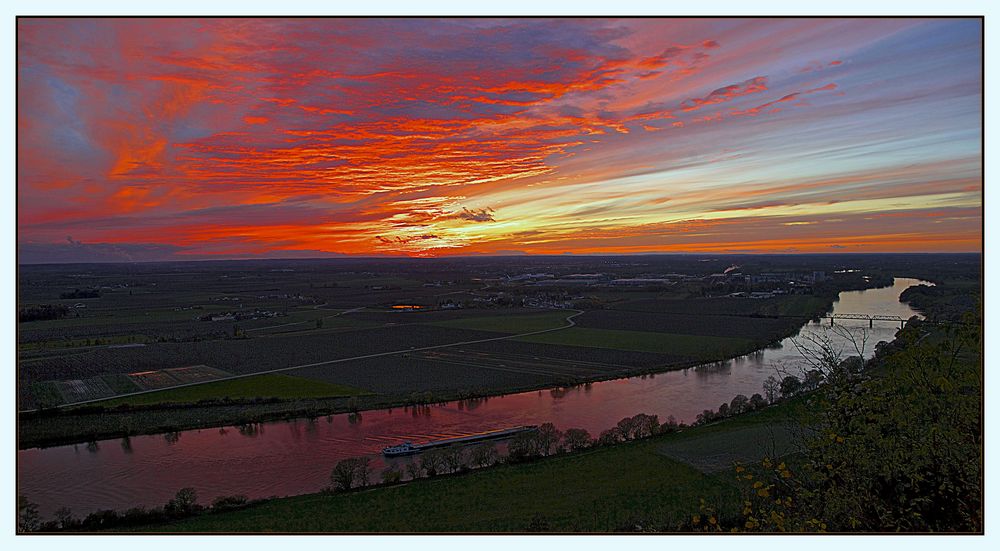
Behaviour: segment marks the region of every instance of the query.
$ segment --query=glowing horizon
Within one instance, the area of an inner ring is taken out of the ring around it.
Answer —
[[[979,252],[982,247],[982,25],[979,19],[49,19],[21,18],[18,22],[18,249],[32,260],[80,258],[136,260],[351,255],[407,255],[853,252]]]

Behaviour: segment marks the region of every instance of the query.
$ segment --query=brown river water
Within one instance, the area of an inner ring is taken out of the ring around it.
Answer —
[[[781,344],[731,361],[640,377],[611,380],[567,389],[552,389],[418,407],[368,411],[356,416],[346,415],[265,423],[251,431],[222,427],[183,431],[172,435],[150,435],[80,444],[18,451],[17,462],[18,493],[37,503],[44,518],[65,505],[78,517],[99,509],[162,505],[182,487],[194,487],[204,505],[219,495],[243,494],[253,498],[314,493],[327,484],[332,466],[342,458],[371,454],[376,478],[385,463],[379,452],[383,447],[407,440],[418,442],[510,427],[551,422],[561,429],[584,428],[594,435],[639,412],[690,423],[703,409],[715,409],[738,394],[762,393],[762,382],[780,368],[796,374],[804,362],[792,339],[802,342],[806,334],[827,335],[848,355],[857,355],[843,331],[867,332],[866,358],[878,341],[892,341],[899,323],[865,321],[838,321],[839,329],[831,331],[828,321],[809,323],[800,330],[800,336],[783,340]],[[897,277],[892,287],[841,293],[832,312],[897,315],[905,319],[918,314],[897,298],[909,286],[927,282]]]

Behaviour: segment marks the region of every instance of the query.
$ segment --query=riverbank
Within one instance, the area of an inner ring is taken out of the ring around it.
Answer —
[[[332,415],[356,414],[385,409],[421,407],[452,402],[474,402],[479,400],[541,390],[568,389],[598,383],[686,369],[706,364],[700,361],[664,367],[627,370],[604,377],[580,378],[554,386],[545,384],[506,388],[501,391],[420,393],[417,397],[399,398],[361,395],[328,399],[296,400],[267,399],[247,400],[216,400],[205,403],[136,407],[119,407],[108,409],[97,407],[82,407],[77,410],[53,410],[19,415],[18,449],[40,448],[189,430],[247,425],[295,419],[315,419]],[[748,355],[744,353],[717,361],[731,360]]]

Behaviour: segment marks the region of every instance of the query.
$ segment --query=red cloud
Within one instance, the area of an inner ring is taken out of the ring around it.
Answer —
[[[688,99],[681,103],[681,109],[684,111],[693,111],[701,108],[705,106],[726,102],[738,97],[761,92],[768,90],[767,84],[768,80],[766,76],[758,76],[736,84],[732,84],[715,90],[705,97]]]
[[[835,60],[825,63],[817,62],[813,62],[809,65],[803,68],[798,71],[800,73],[806,73],[810,72],[819,71],[829,67],[835,67],[843,64],[843,61],[839,60]]]
[[[836,83],[830,83],[821,87],[809,89],[799,92],[790,93],[776,100],[759,105],[749,109],[731,112],[730,116],[756,116],[762,112],[775,113],[779,112],[781,108],[775,107],[778,104],[792,101],[798,99],[800,96],[823,91],[830,91],[837,88]]]

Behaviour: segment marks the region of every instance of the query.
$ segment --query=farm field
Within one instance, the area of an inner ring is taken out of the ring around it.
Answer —
[[[659,313],[712,315],[747,316],[803,316],[808,318],[824,311],[829,307],[831,300],[813,295],[788,295],[786,296],[758,299],[719,297],[711,298],[676,298],[672,299],[648,298],[621,301],[610,305],[613,310],[636,312],[654,312]]]
[[[313,398],[322,398],[363,395],[369,393],[356,388],[282,374],[264,374],[256,376],[213,382],[201,385],[162,390],[154,392],[96,402],[94,406],[113,407],[122,405],[137,406],[145,406],[165,404],[191,404],[203,400],[217,399],[221,396],[233,399],[274,398],[292,399]]]
[[[574,327],[562,331],[517,338],[526,342],[633,351],[666,354],[674,354],[707,360],[720,359],[730,356],[748,352],[753,342],[749,339],[729,337],[683,335],[642,331],[634,331],[580,327]]]
[[[676,353],[658,353],[610,348],[595,348],[584,346],[567,345],[532,342],[528,339],[513,339],[508,340],[478,343],[462,346],[461,350],[476,352],[484,352],[500,358],[511,356],[538,359],[554,359],[573,362],[594,363],[622,371],[666,369],[697,360],[693,357]],[[569,329],[556,332],[568,331]]]
[[[520,308],[488,309],[422,309],[410,310],[371,308],[365,308],[350,313],[344,316],[354,320],[361,320],[379,325],[388,324],[410,324],[414,323],[438,325],[444,323],[444,327],[449,327],[451,322],[462,322],[468,320],[477,320],[483,318],[498,318],[543,315],[550,313],[536,309]],[[572,312],[562,313],[563,318]]]
[[[267,320],[257,320],[251,324],[244,324],[240,327],[244,335],[253,337],[275,335],[335,333],[377,327],[382,325],[337,313],[333,313],[329,310],[318,309],[294,313],[285,318]]]
[[[536,354],[515,351],[518,343],[511,342],[513,350],[503,345],[509,341],[497,341],[495,347],[484,351],[483,346],[491,343],[448,348],[299,369],[291,372],[299,376],[366,388],[382,394],[406,395],[415,392],[428,392],[457,391],[468,394],[480,394],[515,389],[574,384],[584,381],[620,376],[643,367],[641,363],[621,363],[625,358],[614,358],[620,363],[607,363],[587,357],[586,350],[578,347],[544,347]],[[683,359],[674,357],[650,355],[657,365],[666,365]]]
[[[519,315],[515,314],[510,315],[460,318],[446,321],[432,322],[437,326],[515,334],[557,328],[566,325],[565,317],[573,312],[558,310],[554,311]]]
[[[446,325],[463,324],[468,320],[456,319],[429,324],[403,324],[385,327],[356,327],[373,321],[353,319],[354,313],[327,319],[336,322],[335,326],[272,336],[183,343],[154,343],[128,348],[92,347],[45,357],[22,359],[22,400],[37,394],[47,404],[111,397],[116,393],[137,391],[129,385],[114,393],[106,388],[95,394],[59,398],[43,393],[45,384],[61,384],[45,375],[59,373],[94,382],[122,376],[141,365],[156,373],[181,365],[203,365],[226,374],[243,374],[374,353],[500,337],[505,333],[453,328]],[[644,370],[693,363],[699,356],[671,350],[671,354],[653,354],[640,350],[592,349],[580,347],[508,341],[466,344],[455,352],[442,350],[412,355],[399,354],[298,369],[288,374],[371,391],[388,396],[407,396],[428,391],[448,395],[482,394],[568,384],[623,375]],[[530,330],[564,326],[568,310],[544,312],[530,311],[511,316],[481,315],[468,318],[471,326],[509,329],[530,319]],[[384,315],[411,317],[411,313],[388,313]],[[39,402],[22,401],[22,408]],[[225,389],[229,387],[213,385],[210,389]]]
[[[398,356],[358,360],[325,366],[298,369],[292,372],[297,376],[310,379],[367,388],[379,394],[405,396],[416,393],[422,396],[427,392],[440,393],[455,391],[470,393],[494,392],[504,389],[543,385],[558,379],[549,374],[536,371],[486,368],[466,360],[459,362],[445,362],[426,356],[414,354],[408,357]]]
[[[195,365],[170,369],[145,371],[124,374],[120,373],[105,374],[90,378],[32,383],[30,387],[38,405],[48,407],[61,404],[69,404],[84,401],[90,401],[122,394],[166,388],[178,385],[206,382],[228,377],[230,373],[203,365]]]
[[[587,312],[573,320],[582,328],[643,331],[690,335],[725,337],[736,336],[754,341],[764,341],[782,333],[799,327],[799,320],[789,319],[756,318],[745,316],[705,315],[686,313],[669,313],[610,310],[598,310]]]
[[[20,383],[25,384],[50,380],[85,378],[114,373],[129,373],[141,368],[156,370],[202,364],[236,374],[244,374],[365,355],[406,350],[412,348],[499,337],[504,335],[489,332],[461,330],[424,325],[407,325],[403,326],[361,329],[352,331],[266,337],[178,343],[155,343],[140,347],[115,349],[101,348],[75,354],[20,361]]]

